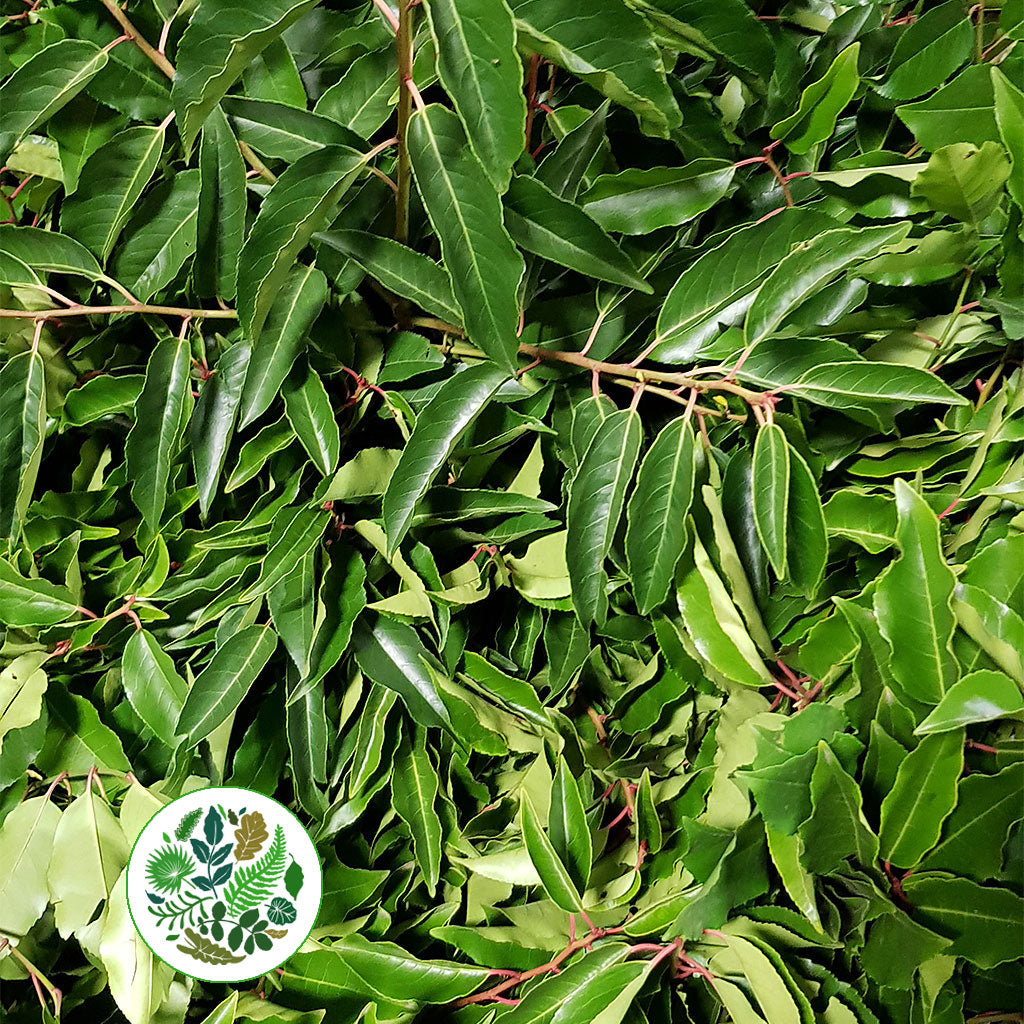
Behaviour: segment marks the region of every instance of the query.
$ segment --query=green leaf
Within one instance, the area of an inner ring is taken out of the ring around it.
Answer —
[[[241,396],[239,423],[243,428],[264,413],[270,406],[288,375],[295,360],[303,350],[308,332],[327,299],[327,281],[324,275],[314,267],[299,264],[292,269],[270,308],[265,325],[253,349]]]
[[[650,294],[653,289],[638,274],[631,260],[594,220],[575,204],[560,198],[538,179],[518,174],[512,179],[511,186],[505,198],[505,222],[514,241],[527,251],[596,279],[618,284]]]
[[[928,870],[947,870],[982,881],[998,877],[1003,872],[1003,850],[1009,829],[1024,816],[1020,803],[1020,794],[1024,785],[1024,762],[1018,761],[994,775],[970,774],[960,782],[956,807],[944,824],[940,842],[924,857],[921,867]]]
[[[847,362],[843,363],[823,363],[805,372],[790,390],[811,400],[843,408],[895,402],[933,402],[950,405],[963,405],[966,401],[935,375],[916,367],[877,362]]]
[[[155,347],[147,364],[145,384],[135,407],[135,421],[126,441],[125,456],[131,481],[131,496],[150,530],[158,533],[166,502],[172,462],[181,443],[192,407],[189,346],[187,340],[167,338]]]
[[[520,808],[520,825],[528,854],[546,893],[557,906],[570,913],[579,913],[583,910],[581,894],[566,865],[559,856],[537,817],[537,813],[532,806],[528,796],[524,796]]]
[[[48,120],[47,133],[57,144],[63,182],[66,196],[73,194],[77,187],[81,170],[87,160],[94,152],[111,139],[121,125],[122,119],[115,111],[80,94],[63,107]]]
[[[48,902],[46,875],[55,832],[61,819],[61,812],[48,796],[39,796],[22,801],[7,815],[0,830],[0,931],[6,936],[20,938],[26,935],[42,914]]]
[[[949,953],[963,958],[983,969],[989,969],[1016,958],[1015,947],[1024,911],[1024,899],[1008,889],[982,886],[970,880],[932,873],[908,877],[905,891],[922,923],[954,940]]]
[[[618,0],[598,0],[581,10],[570,0],[515,0],[510,5],[516,20],[520,48],[529,53],[539,53],[636,115],[645,133],[663,137],[680,124],[681,115],[666,80],[658,50],[647,24],[641,16]]]
[[[62,813],[53,836],[53,845],[47,872],[47,888],[55,909],[55,924],[64,938],[88,925],[98,906],[109,899],[115,883],[127,863],[130,845],[111,809],[90,784]]]
[[[800,453],[790,448],[789,511],[787,525],[787,563],[790,581],[806,596],[812,599],[817,593],[825,573],[829,549],[824,515],[817,482]]]
[[[102,269],[90,251],[78,241],[54,231],[5,224],[0,226],[0,269],[9,284],[38,281],[37,275],[50,273],[79,275],[97,282],[105,279]]]
[[[1018,715],[1024,711],[1024,698],[1012,680],[1002,673],[984,669],[969,673],[951,686],[939,703],[915,729],[915,734],[922,735],[951,731],[967,725]]]
[[[779,579],[786,577],[787,526],[789,521],[790,453],[785,433],[773,423],[761,427],[758,431],[753,454],[753,504],[754,520],[761,543]]]
[[[190,439],[201,513],[204,517],[208,516],[219,482],[233,434],[239,405],[250,362],[251,347],[244,343],[237,343],[222,354],[208,379],[201,383],[199,396],[190,424]]]
[[[824,506],[823,510],[828,536],[839,536],[853,541],[872,554],[877,554],[895,545],[897,515],[894,501],[882,495],[871,494],[851,488],[836,491]]]
[[[246,200],[245,195],[245,167],[235,138],[221,109],[214,107],[203,125],[199,156],[200,188],[196,228],[197,236],[194,276],[197,289],[202,296],[218,296],[229,301],[235,294],[238,259],[244,236]]]
[[[591,834],[578,784],[563,757],[559,762],[552,785],[548,828],[549,838],[556,855],[565,867],[577,891],[584,892],[588,884],[592,868],[593,848]]]
[[[503,369],[487,363],[461,371],[444,383],[418,415],[416,426],[403,452],[383,497],[383,521],[388,540],[388,550],[391,555],[397,550],[409,528],[416,504],[426,491],[431,481],[453,452],[460,437],[486,405],[507,377]]]
[[[108,53],[89,41],[77,39],[61,39],[37,52],[4,81],[0,89],[0,107],[4,112],[3,128],[0,132],[0,156],[5,162],[18,142],[39,125],[46,121],[79,93],[107,63]]]
[[[416,858],[430,894],[435,891],[440,875],[442,836],[440,821],[435,811],[439,788],[438,776],[427,751],[424,740],[424,730],[418,730],[413,741],[404,738],[396,759],[396,771],[392,781],[392,799],[396,813],[406,824],[412,834]]]
[[[684,167],[656,167],[648,169],[631,168],[617,173],[601,175],[580,198],[580,206],[605,230],[633,234],[647,234],[660,228],[687,223],[716,204],[729,191],[735,172],[732,164],[720,160],[702,159],[693,161]]]
[[[608,110],[610,105],[607,100],[580,124],[565,135],[554,152],[544,158],[537,170],[535,177],[559,197],[569,200],[575,200],[584,177],[603,144],[606,144],[605,130]]]
[[[14,731],[22,729],[36,722],[42,713],[43,699],[47,686],[47,676],[41,667],[47,655],[34,652],[16,658],[0,672],[0,748],[5,737]]]
[[[932,209],[947,213],[956,219],[974,224],[984,219],[998,205],[1003,185],[1010,176],[1010,165],[1002,148],[997,143],[985,142],[980,149],[968,143],[945,146],[935,152],[913,182],[911,194],[923,196]]]
[[[113,275],[141,301],[146,302],[158,291],[168,285],[196,249],[196,224],[200,188],[199,171],[185,171],[154,189],[143,202],[128,224],[123,242],[114,261]]]
[[[412,716],[420,725],[441,728],[451,732],[451,722],[447,708],[439,693],[431,670],[436,664],[412,627],[380,615],[369,623],[360,620],[353,634],[355,658],[362,671],[373,681],[398,693],[405,702]]]
[[[165,127],[134,126],[120,132],[88,159],[82,170],[77,191],[63,203],[60,220],[62,231],[84,244],[102,261],[106,261],[157,166],[165,143]]]
[[[452,100],[464,127],[471,146],[495,188],[502,194],[508,186],[512,166],[523,149],[526,106],[522,89],[522,66],[515,47],[516,34],[511,11],[503,0],[430,0],[425,5],[437,51],[437,67],[441,83]]]
[[[766,838],[773,863],[791,900],[818,932],[823,931],[815,894],[813,878],[803,866],[805,847],[801,836],[795,833],[791,836],[766,826]]]
[[[784,141],[787,149],[792,153],[803,154],[829,137],[835,129],[838,117],[853,98],[859,84],[858,59],[861,45],[857,42],[843,49],[835,58],[823,76],[803,90],[797,110],[787,118],[774,125],[771,130],[772,138]]]
[[[603,623],[607,614],[606,575],[604,566],[622,515],[627,489],[632,478],[642,440],[642,424],[639,416],[633,409],[611,413],[599,426],[572,481],[567,508],[568,535],[566,545],[566,557],[572,585],[573,606],[582,624],[594,621]]]
[[[288,991],[312,1000],[316,1005],[351,1005],[352,996],[405,1001],[413,1000],[418,1004],[442,1004],[449,1003],[472,992],[490,977],[490,972],[484,969],[439,960],[418,960],[395,943],[371,941],[360,935],[354,934],[335,941],[330,947],[313,952],[297,954],[288,961],[281,976],[282,983]]]
[[[720,332],[720,325],[739,323],[754,299],[759,284],[797,244],[808,241],[835,224],[830,219],[816,212],[795,208],[733,233],[717,247],[707,252],[684,270],[670,290],[659,313],[652,357],[662,362],[671,363],[690,359]]]
[[[240,596],[239,601],[249,602],[266,593],[291,572],[316,545],[323,535],[327,516],[322,508],[301,507],[296,510],[289,508],[282,509],[275,521],[271,545],[260,565],[260,577]],[[277,525],[278,520],[282,525],[278,533]]]
[[[994,94],[989,68],[981,63],[969,67],[926,99],[897,107],[895,112],[926,151],[933,152],[946,145],[957,143],[969,143],[980,147],[987,141],[1000,141],[994,115]]]
[[[63,622],[78,615],[78,609],[67,590],[42,579],[25,579],[7,562],[0,558],[0,618],[8,627],[48,626]]]
[[[153,635],[145,630],[136,630],[125,646],[122,665],[122,684],[129,703],[149,729],[165,744],[172,747],[176,745],[176,726],[189,689],[176,670],[173,660],[161,647]]]
[[[364,166],[364,159],[356,150],[340,147],[327,147],[299,158],[283,173],[267,195],[241,252],[237,296],[240,323],[249,338],[254,341],[258,339],[275,299],[288,277],[296,257],[309,241],[314,232],[321,229],[338,201]]]
[[[797,244],[788,256],[784,257],[760,288],[747,313],[744,328],[747,347],[751,348],[774,333],[792,311],[828,285],[845,270],[876,255],[886,247],[900,242],[908,233],[909,224],[905,223],[859,228],[842,227],[822,232],[811,240]]]
[[[352,229],[344,229],[318,233],[314,237],[315,242],[342,253],[354,260],[370,275],[395,294],[413,301],[426,310],[457,326],[463,323],[463,315],[454,296],[451,280],[445,269],[429,258],[391,239]]]
[[[522,260],[503,226],[500,203],[477,157],[469,147],[462,125],[454,114],[435,103],[414,114],[409,125],[408,146],[417,187],[439,241],[445,266],[451,278],[469,339],[506,370],[514,369],[517,346],[515,331],[518,318],[517,288],[524,271]]]
[[[921,496],[902,480],[896,479],[896,495],[898,518],[896,538],[901,553],[879,580],[874,598],[874,607],[880,629],[893,651],[891,670],[902,689],[913,698],[931,705],[937,704],[957,680],[959,670],[950,645],[956,626],[951,604],[955,579],[942,554],[938,520]]]
[[[252,625],[234,634],[218,648],[210,662],[197,677],[184,703],[175,730],[178,735],[186,737],[189,746],[194,747],[222,724],[236,709],[250,689],[276,649],[277,637],[269,627]]]
[[[804,848],[803,862],[812,874],[829,874],[840,868],[847,857],[852,857],[865,867],[873,867],[878,855],[879,841],[870,827],[863,812],[861,791],[826,742],[818,741],[817,757],[810,783],[812,814],[800,827],[799,832]]]
[[[636,793],[636,809],[637,835],[639,842],[643,843],[647,853],[657,853],[663,845],[663,832],[653,794],[653,790],[649,770],[645,769]]]
[[[1011,173],[1007,186],[1018,207],[1024,208],[1024,188],[1020,183],[1021,170],[1024,169],[1024,92],[1020,89],[1001,71],[993,67],[991,71],[992,84],[994,93],[994,111],[1000,138],[1009,154],[1012,167],[1016,174]]]
[[[957,786],[963,767],[963,733],[958,731],[926,736],[901,764],[892,789],[882,802],[879,835],[881,857],[899,867],[907,869],[915,867],[939,839],[943,822],[953,810],[957,800]]]
[[[886,80],[874,87],[879,94],[891,100],[908,100],[922,95],[939,86],[969,59],[974,38],[970,19],[961,5],[953,0],[929,10],[902,32],[890,58]]]
[[[759,1006],[767,1024],[804,1024],[805,1018],[797,1001],[799,990],[792,991],[780,972],[781,962],[773,963],[774,958],[765,952],[760,945],[739,936],[723,935],[723,939],[738,963]],[[801,1003],[807,1001],[801,997]]]
[[[319,472],[326,477],[333,473],[337,466],[340,453],[340,432],[328,394],[320,377],[312,368],[300,366],[292,373],[283,390],[285,415],[300,442]]]
[[[328,117],[284,104],[229,95],[221,100],[221,107],[228,118],[230,126],[241,139],[263,156],[292,162],[327,147],[361,148],[364,144],[359,135]]]
[[[313,4],[315,0],[270,0],[257,6],[239,3],[234,0],[200,0],[178,45],[175,77],[172,84],[172,97],[185,150],[189,151],[207,116],[238,79],[247,65]]]
[[[649,614],[667,599],[678,563],[686,544],[686,518],[692,502],[696,467],[693,432],[685,417],[677,417],[661,430],[643,458],[627,508],[626,556],[638,610],[643,615]]]
[[[44,363],[37,351],[22,352],[8,360],[0,369],[0,538],[13,541],[17,539],[36,483],[42,455],[46,418]]]
[[[685,555],[679,566],[676,579],[676,596],[684,627],[696,657],[717,676],[742,685],[759,688],[771,682],[771,677],[721,579],[716,572],[699,538],[694,537],[691,558]]]

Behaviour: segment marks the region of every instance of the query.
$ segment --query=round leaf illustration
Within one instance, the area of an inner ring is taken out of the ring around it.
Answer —
[[[296,910],[293,904],[289,901],[281,897],[275,897],[270,903],[266,911],[268,919],[275,924],[282,925],[292,923],[296,917]]]

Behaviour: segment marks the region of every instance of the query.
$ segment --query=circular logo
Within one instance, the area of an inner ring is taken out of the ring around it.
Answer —
[[[299,949],[313,928],[322,897],[322,871],[313,843],[298,819],[279,803],[254,791],[231,787],[211,787],[177,798],[155,814],[141,831],[130,856],[126,877],[128,906],[135,927],[154,955],[181,973],[202,981],[235,982],[254,979],[280,965]]]

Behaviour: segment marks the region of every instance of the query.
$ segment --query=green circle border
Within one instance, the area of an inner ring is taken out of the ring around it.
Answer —
[[[133,842],[125,869],[125,898],[130,920],[137,934],[155,959],[188,978],[207,984],[222,984],[233,985],[256,980],[276,970],[289,961],[309,938],[316,926],[323,905],[323,867],[318,853],[316,859],[320,872],[320,897],[311,927],[299,944],[298,948],[273,967],[254,976],[231,980],[221,979],[208,979],[189,974],[160,957],[146,939],[142,931],[137,924],[128,895],[128,881],[131,864],[137,845],[143,833],[152,821],[160,814],[175,803],[199,793],[205,793],[217,790],[227,790],[252,794],[271,801],[292,818],[307,836],[316,853],[316,845],[305,826],[293,811],[271,796],[244,787],[219,785],[197,789],[172,799],[152,815],[145,823]]]

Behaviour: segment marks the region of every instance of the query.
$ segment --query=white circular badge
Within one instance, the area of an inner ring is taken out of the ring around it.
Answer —
[[[319,911],[322,893],[322,871],[314,845],[299,820],[278,802],[253,791],[232,787],[214,787],[193,792],[171,802],[154,815],[141,831],[130,856],[126,877],[128,906],[135,927],[155,956],[182,973],[202,981],[235,982],[254,979],[276,968],[296,952],[310,934]]]

